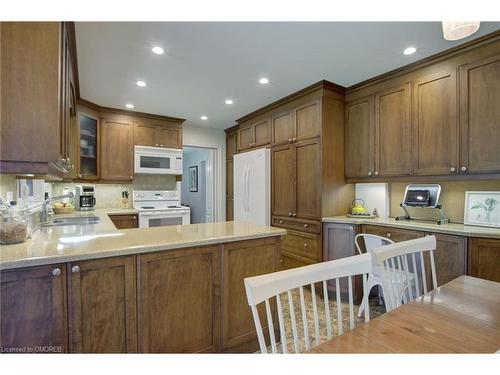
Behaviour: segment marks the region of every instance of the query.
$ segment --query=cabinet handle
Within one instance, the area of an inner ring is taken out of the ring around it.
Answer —
[[[78,178],[82,178],[82,174],[78,174]]]
[[[159,145],[162,147],[164,147],[164,145],[162,144]]]
[[[296,213],[293,213],[292,216],[295,217],[296,217]]]
[[[74,266],[73,266],[71,270],[73,272],[71,273],[76,273],[80,272],[80,267],[76,265]]]
[[[61,275],[61,270],[60,268],[56,268],[52,270],[52,274],[53,276],[57,276]]]
[[[378,176],[379,172],[377,171],[375,171],[374,174],[376,176]]]
[[[368,172],[368,176],[372,177],[370,176],[372,176],[372,172]]]
[[[467,171],[467,167],[465,166],[463,166],[460,168],[461,172],[466,172]]]
[[[454,167],[452,167],[448,170],[453,173],[456,172],[456,168]]]
[[[137,218],[137,216],[133,216],[133,219],[136,220]]]
[[[385,235],[389,238],[391,237],[391,233],[390,232]]]
[[[290,217],[293,215],[290,211],[288,214],[289,218]]]
[[[160,144],[155,144],[156,147],[160,146],[158,145]]]
[[[304,243],[304,247],[307,248],[309,246],[308,243]]]
[[[304,224],[304,226],[303,224],[304,228],[308,228],[308,224]]]
[[[296,137],[292,138],[292,142],[296,143],[294,142],[296,142],[296,138],[294,138]]]
[[[292,138],[289,138],[288,142],[291,143],[292,143]]]

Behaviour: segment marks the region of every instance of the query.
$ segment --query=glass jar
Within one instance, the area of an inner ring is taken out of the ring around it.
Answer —
[[[2,210],[1,214],[0,229],[0,243],[4,245],[8,244],[12,244],[21,243],[25,241],[27,237],[28,222],[27,221],[25,215],[10,207],[10,208]]]

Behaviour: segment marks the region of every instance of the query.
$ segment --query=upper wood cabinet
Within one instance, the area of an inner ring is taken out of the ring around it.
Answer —
[[[159,125],[146,123],[136,123],[134,127],[134,144],[137,145],[154,147],[177,148],[182,148],[182,131],[180,126]]]
[[[140,269],[139,294],[140,298],[139,311],[139,323],[140,353],[181,353],[214,352],[219,351],[220,325],[220,249],[216,246],[207,247],[140,255],[139,259]],[[241,279],[241,286],[244,290],[243,279]],[[254,255],[263,251],[259,249]]]
[[[294,179],[296,183],[295,190],[295,217],[302,219],[311,219],[309,220],[321,219],[321,183],[322,179],[321,168],[321,148],[320,141],[317,139],[297,143],[293,146],[295,157],[295,161],[291,164],[295,166]]]
[[[238,142],[238,150],[245,150],[259,147],[267,145],[271,143],[271,123],[269,119],[258,121],[248,124],[240,125],[237,136]]]
[[[77,130],[76,139],[77,143],[76,162],[76,173],[74,177],[80,180],[95,180],[99,179],[99,166],[100,152],[99,147],[100,143],[99,126],[99,119],[94,115],[85,112],[79,111],[77,117]]]
[[[499,150],[500,128],[500,55],[496,55],[467,64],[460,67],[460,100],[461,158],[460,169],[461,173],[479,173],[500,172],[500,154]]]
[[[458,121],[456,69],[452,68],[447,71],[441,72],[420,78],[414,82],[413,99],[413,172],[417,175],[434,175],[454,173],[458,172]]]
[[[226,142],[226,159],[232,159],[232,158],[237,152],[238,147],[237,138],[237,131],[232,131],[227,133]]]
[[[16,270],[2,271],[0,279],[0,304],[1,308],[0,331],[0,346],[3,351],[28,348],[34,352],[43,348],[52,348],[56,352],[67,352],[66,283],[66,270],[64,265],[50,265]]]
[[[293,115],[291,111],[288,111],[272,117],[271,121],[272,143],[274,145],[280,145],[285,144],[292,143],[293,137],[295,137]]]
[[[70,313],[69,317],[71,332],[70,351],[78,353],[133,353],[137,351],[136,289],[135,255],[69,263],[67,272],[70,276],[68,286],[70,306]]]
[[[133,178],[133,126],[131,122],[126,120],[110,118],[103,118],[101,121],[101,156],[100,160],[101,180],[120,181],[131,181]]]
[[[411,113],[411,98],[410,83],[375,94],[375,169],[372,176],[398,176],[411,175],[412,171],[412,146],[411,142],[412,138]]]
[[[296,184],[295,179],[295,151],[292,144],[286,146],[276,147],[272,149],[272,214],[275,216],[291,216],[295,209]]]
[[[373,97],[369,96],[355,101],[346,103],[345,130],[345,175],[349,178],[364,178],[373,176],[374,166],[374,135],[373,112]]]
[[[234,196],[233,191],[234,187],[233,162],[233,157],[238,151],[238,126],[233,127],[225,130],[226,134],[226,220],[231,222],[234,218]]]

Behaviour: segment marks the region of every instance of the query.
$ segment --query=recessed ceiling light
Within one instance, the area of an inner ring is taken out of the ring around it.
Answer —
[[[259,78],[259,83],[265,85],[263,84],[267,84],[269,83],[269,79],[265,78],[261,78],[260,80]]]
[[[164,53],[164,49],[158,46],[156,46],[152,48],[152,52],[155,54],[156,54],[160,55]]]
[[[201,120],[206,120],[209,118],[206,116],[201,116]]]
[[[416,52],[416,48],[414,47],[407,47],[403,52],[404,55],[411,55],[415,53]]]
[[[145,87],[146,85],[147,84],[143,81],[138,81],[136,82],[137,86],[141,87]]]
[[[134,105],[130,103],[128,103],[124,106],[129,109],[135,108],[134,107]]]
[[[225,104],[231,105],[232,103],[233,105],[233,100],[229,99],[227,99],[226,101],[225,99]]]

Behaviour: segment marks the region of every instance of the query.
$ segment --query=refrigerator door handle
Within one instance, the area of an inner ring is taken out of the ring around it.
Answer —
[[[249,185],[249,181],[248,177],[249,173],[249,166],[247,165],[245,166],[244,177],[244,193],[245,211],[249,212],[250,210],[248,198]]]
[[[247,212],[250,212],[250,196],[249,198],[250,192],[250,166],[247,166],[246,183],[246,191],[245,198],[247,206]]]

